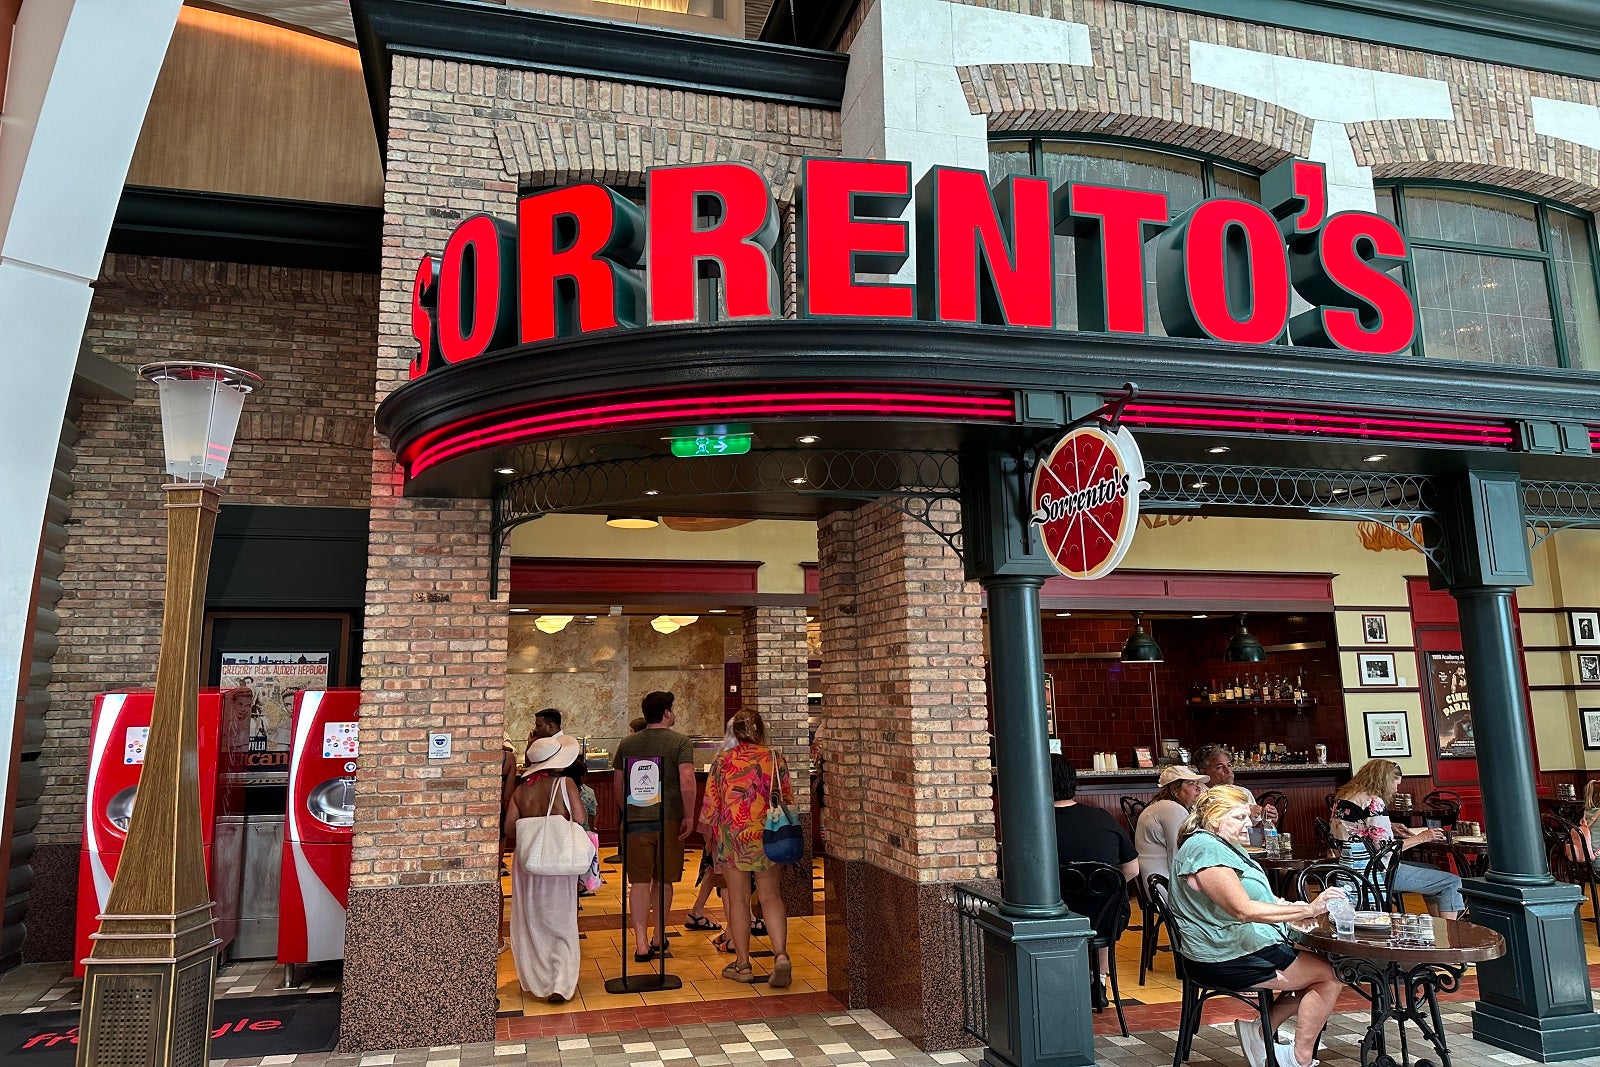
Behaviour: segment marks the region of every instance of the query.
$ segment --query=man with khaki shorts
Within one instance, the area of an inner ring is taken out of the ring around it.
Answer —
[[[628,784],[624,779],[629,758],[659,757],[661,766],[661,802],[662,830],[628,834],[625,849],[627,859],[626,876],[629,883],[629,905],[634,931],[635,961],[642,963],[667,950],[666,917],[670,912],[674,887],[683,874],[685,840],[695,832],[695,819],[698,811],[693,741],[672,729],[675,722],[673,693],[657,691],[646,694],[641,703],[646,728],[622,739],[613,758],[614,790],[623,809],[623,829],[626,833]],[[647,941],[650,915],[658,909],[655,919],[655,939]]]

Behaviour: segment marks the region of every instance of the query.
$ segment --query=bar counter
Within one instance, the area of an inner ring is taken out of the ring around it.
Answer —
[[[1269,791],[1280,791],[1289,798],[1286,811],[1280,815],[1280,828],[1292,834],[1296,842],[1316,842],[1314,819],[1328,817],[1327,796],[1350,778],[1351,765],[1347,763],[1289,764],[1235,765],[1235,783],[1249,789],[1256,795]],[[1159,768],[1125,768],[1114,771],[1079,770],[1077,800],[1109,810],[1124,826],[1120,802],[1122,797],[1131,797],[1148,802],[1156,793]]]

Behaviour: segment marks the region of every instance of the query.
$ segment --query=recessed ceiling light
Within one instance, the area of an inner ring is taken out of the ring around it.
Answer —
[[[1368,463],[1379,462],[1388,458],[1387,454],[1379,453],[1365,456],[1363,461]]]
[[[1207,488],[1209,483],[1203,480],[1190,483],[1189,488],[1195,490],[1201,490]]]
[[[1333,488],[1331,491],[1332,495],[1343,495],[1347,494],[1348,490],[1344,488]]]
[[[807,484],[808,480],[805,476],[800,476],[789,479],[790,484],[799,485]]]
[[[1222,446],[1218,445],[1207,449],[1208,454],[1218,455],[1227,453],[1231,450],[1229,446]]]
[[[715,614],[723,614],[727,613],[727,609],[708,609],[708,613]]]
[[[647,489],[642,494],[646,496],[659,496],[661,491],[656,489]]]
[[[808,434],[796,438],[798,444],[808,445],[817,443],[821,439],[816,435]]]
[[[585,618],[587,620],[597,620],[598,616],[596,615],[586,615]]]
[[[1073,613],[1069,611],[1065,611],[1061,612],[1056,612],[1054,617],[1061,618],[1065,618],[1072,617]]]
[[[643,516],[621,516],[613,515],[606,518],[605,523],[610,527],[621,529],[648,529],[656,527],[659,523],[655,517]]]
[[[508,610],[513,613],[527,613],[531,610],[526,607],[512,607]]]
[[[515,468],[509,467],[500,467],[495,469],[497,474],[506,475],[516,474]]]
[[[1200,613],[1190,615],[1192,619],[1205,619],[1209,617],[1208,614]]]

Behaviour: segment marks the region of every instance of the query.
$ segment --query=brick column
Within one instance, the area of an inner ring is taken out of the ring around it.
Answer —
[[[782,755],[792,775],[796,815],[800,818],[807,846],[802,862],[784,869],[782,887],[785,906],[789,915],[809,915],[814,912],[811,843],[810,753],[808,728],[806,617],[805,608],[754,607],[743,612],[742,706],[756,710],[765,722],[770,745]]]
[[[826,518],[819,526],[820,619],[822,623],[826,846],[827,850],[829,987],[855,1007],[870,1007],[926,1051],[962,1046],[959,964],[945,883],[994,875],[996,854],[992,808],[979,587],[965,580],[960,562],[936,533],[885,504],[877,503]]]
[[[500,744],[504,728],[504,672],[508,630],[505,604],[488,598],[489,502],[404,497],[395,457],[380,443],[373,455],[368,590],[362,677],[363,699],[340,1039],[341,1052],[492,1041],[496,1029],[496,965],[502,909],[498,846]],[[409,329],[410,287],[417,254],[440,251],[459,219],[480,210],[512,218],[517,186],[503,168],[489,116],[496,82],[493,72],[466,64],[398,57],[393,67],[376,391],[379,400],[406,380],[415,344]],[[453,734],[451,759],[427,760],[427,735],[436,730]]]

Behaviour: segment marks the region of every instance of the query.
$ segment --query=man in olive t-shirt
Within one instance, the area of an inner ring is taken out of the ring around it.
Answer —
[[[629,905],[634,929],[636,962],[647,962],[657,950],[664,951],[667,945],[665,926],[676,881],[683,875],[684,841],[694,833],[698,810],[693,741],[672,729],[675,722],[673,693],[656,691],[647,694],[640,703],[647,727],[620,740],[613,760],[615,793],[622,808],[622,829],[626,835],[626,873],[629,884]],[[626,774],[629,758],[660,757],[662,829],[627,834],[628,811]],[[655,941],[646,942],[650,913],[658,907]],[[664,884],[664,905],[660,895]]]

